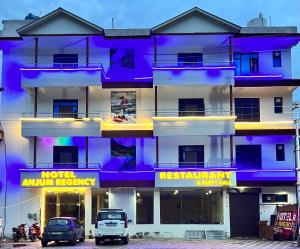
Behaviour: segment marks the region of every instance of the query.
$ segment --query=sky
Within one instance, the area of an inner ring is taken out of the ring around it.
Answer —
[[[42,16],[55,9],[61,7],[103,28],[111,28],[111,19],[114,18],[114,28],[151,28],[183,12],[196,6],[211,13],[244,27],[250,19],[257,17],[260,11],[267,19],[271,20],[272,26],[297,26],[300,33],[300,0],[0,0],[0,20],[7,19],[22,19],[30,12],[38,16]],[[300,44],[292,50],[292,55],[293,73],[294,77],[300,78]]]

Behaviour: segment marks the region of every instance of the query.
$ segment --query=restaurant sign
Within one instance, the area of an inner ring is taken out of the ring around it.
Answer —
[[[75,170],[55,171],[48,170],[46,171],[31,171],[21,172],[21,186],[24,188],[30,188],[51,187],[99,187],[99,173],[96,171],[79,171]]]
[[[155,187],[236,187],[236,173],[231,171],[179,171],[173,170],[175,171],[161,171],[155,173]]]

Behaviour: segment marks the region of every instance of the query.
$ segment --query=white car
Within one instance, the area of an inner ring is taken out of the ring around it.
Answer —
[[[128,224],[132,221],[127,219],[127,215],[125,211],[122,209],[108,209],[104,208],[106,209],[101,209],[98,211],[97,218],[95,226],[95,243],[96,245],[100,245],[102,241],[108,239],[110,240],[121,239],[124,244],[128,244],[129,239],[128,228]]]

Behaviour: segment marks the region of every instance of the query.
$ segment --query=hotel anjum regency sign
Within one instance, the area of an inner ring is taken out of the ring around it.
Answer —
[[[99,187],[99,173],[96,171],[76,171],[68,170],[62,171],[42,171],[34,172],[36,171],[21,172],[21,186],[24,188],[32,188],[53,187]]]
[[[173,170],[171,171],[161,171],[155,173],[155,187],[236,187],[236,173],[232,171],[179,171]]]

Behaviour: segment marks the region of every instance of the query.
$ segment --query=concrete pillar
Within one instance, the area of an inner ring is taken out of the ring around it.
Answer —
[[[154,225],[160,225],[160,190],[158,189],[154,189],[154,214],[153,212],[154,218]]]
[[[87,188],[85,192],[85,202],[84,200],[85,208],[85,234],[87,235],[89,234],[89,230],[92,218],[92,199],[91,188]]]
[[[227,190],[225,188],[223,191],[223,209],[224,229],[227,235],[227,237],[230,237],[230,207],[229,194]]]

